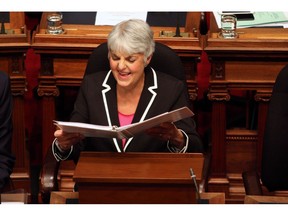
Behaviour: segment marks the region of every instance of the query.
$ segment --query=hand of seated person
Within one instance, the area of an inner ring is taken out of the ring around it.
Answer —
[[[54,133],[55,138],[57,138],[58,145],[61,150],[65,151],[70,150],[71,146],[72,146],[77,143],[81,141],[81,140],[85,138],[82,134],[78,133],[69,133],[65,132],[62,130],[56,130]]]
[[[179,149],[181,149],[184,147],[185,143],[185,139],[183,134],[173,123],[169,122],[164,122],[166,123],[163,123],[158,126],[146,130],[146,133],[150,135],[151,136],[153,136],[165,141],[168,141],[173,145]]]

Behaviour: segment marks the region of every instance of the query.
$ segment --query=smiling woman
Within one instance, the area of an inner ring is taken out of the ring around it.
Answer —
[[[126,115],[130,115],[135,113],[144,86],[145,74],[144,72],[145,66],[149,64],[155,48],[155,44],[153,38],[153,32],[148,24],[141,20],[131,20],[129,21],[124,21],[115,26],[110,34],[109,33],[108,40],[109,62],[113,75],[117,82],[117,85],[118,111]],[[138,29],[140,31],[134,31],[134,29]]]
[[[184,81],[161,71],[157,71],[149,65],[153,58],[153,54],[155,50],[155,43],[153,37],[153,32],[150,27],[145,21],[137,19],[131,19],[118,23],[112,30],[108,36],[107,44],[109,64],[110,69],[92,73],[86,74],[83,79],[74,107],[70,121],[109,126],[122,126],[133,123],[140,122],[144,120],[185,106],[189,107],[187,88]],[[195,129],[195,121],[191,118],[186,118],[172,124],[170,122],[166,122],[136,135],[128,139],[124,139],[96,137],[85,137],[81,134],[64,132],[60,129],[55,131],[55,139],[53,143],[52,148],[55,159],[59,161],[69,159],[79,160],[80,151],[133,152],[173,152],[177,153],[194,152],[203,152],[203,148],[202,143]],[[175,74],[179,74],[180,66],[175,70]],[[175,55],[174,51],[166,47],[166,49]],[[95,65],[100,60],[92,59]],[[103,53],[106,58],[107,61],[107,54]]]

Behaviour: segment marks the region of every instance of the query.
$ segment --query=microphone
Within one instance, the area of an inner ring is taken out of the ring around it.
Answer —
[[[208,27],[207,23],[206,12],[201,12],[200,21],[199,28],[201,36],[202,35],[206,35],[208,31]]]
[[[3,21],[1,23],[1,27],[0,34],[6,34],[5,29],[5,25]]]
[[[196,179],[196,174],[195,176],[194,172],[192,168],[190,168],[190,175],[194,183],[196,191],[196,199],[199,204],[200,196],[198,185]]]
[[[176,28],[175,35],[172,37],[182,37],[180,33],[180,29],[179,18],[179,13],[177,13],[177,19]]]

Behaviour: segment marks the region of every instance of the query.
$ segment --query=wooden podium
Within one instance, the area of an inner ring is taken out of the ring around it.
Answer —
[[[196,203],[196,192],[194,183],[190,175],[190,168],[192,168],[196,176],[197,183],[201,182],[204,160],[203,154],[191,153],[182,154],[172,153],[114,153],[82,152],[74,174],[74,179],[78,187],[79,195],[79,203],[84,204],[181,204]]]

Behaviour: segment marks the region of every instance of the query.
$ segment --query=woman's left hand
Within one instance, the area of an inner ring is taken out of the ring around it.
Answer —
[[[171,144],[174,144],[174,146],[180,149],[184,147],[184,136],[182,132],[172,123],[174,122],[166,122],[154,127],[147,130],[146,131],[147,134],[158,138],[165,141],[170,141]]]

